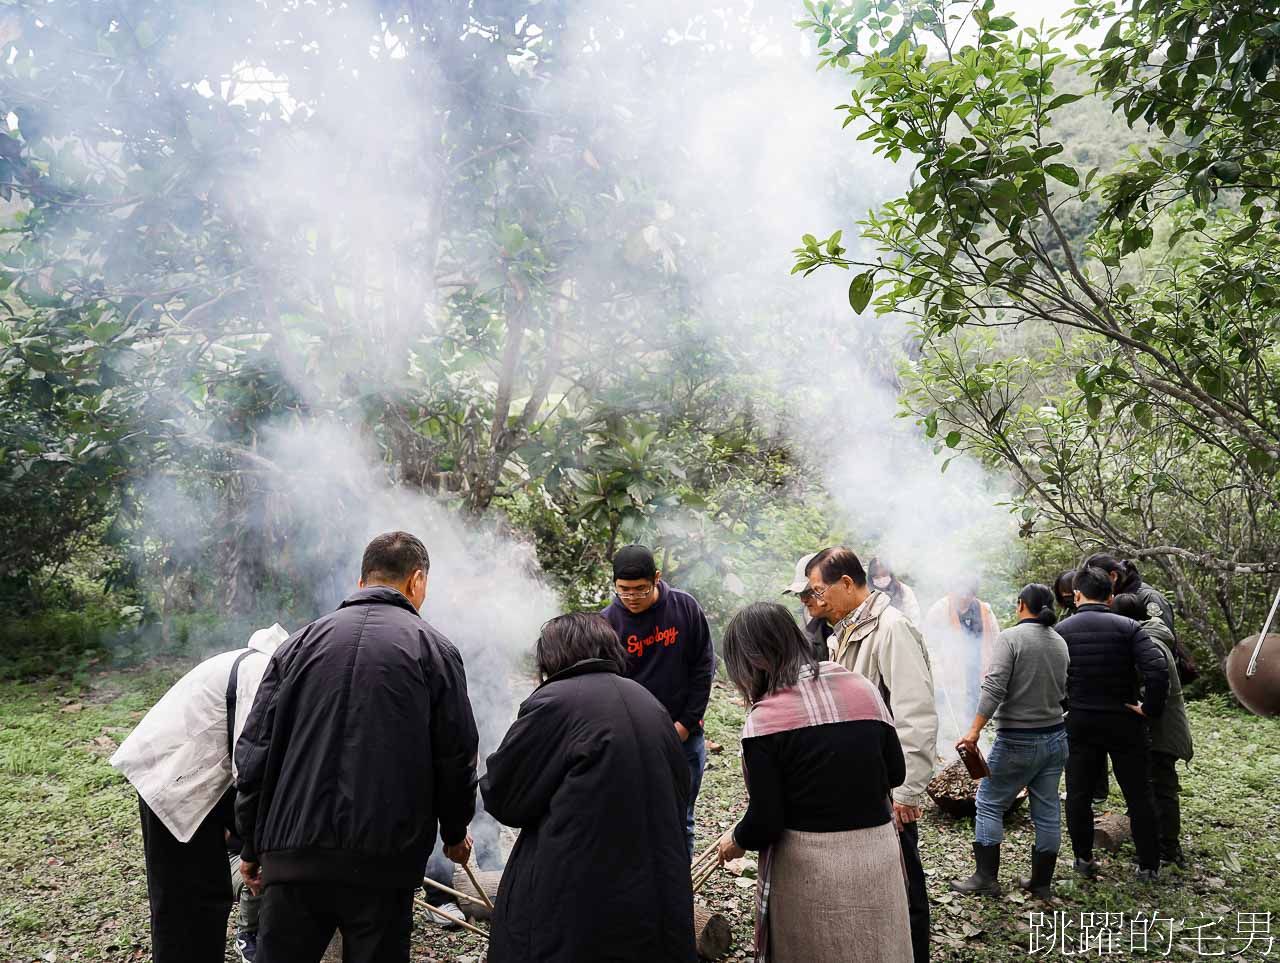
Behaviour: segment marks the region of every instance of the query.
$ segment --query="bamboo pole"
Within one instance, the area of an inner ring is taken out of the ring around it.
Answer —
[[[463,868],[471,882],[489,910],[494,911],[494,905],[478,878],[471,868],[469,862],[463,863]]]
[[[415,898],[415,903],[425,909],[431,914],[442,918],[460,926],[473,933],[483,938],[488,939],[488,934],[482,930],[463,919],[452,915],[432,906],[424,900],[419,898]]]
[[[424,883],[438,890],[458,899],[492,910],[492,905],[487,902],[440,883],[437,882],[429,877],[424,877]]]

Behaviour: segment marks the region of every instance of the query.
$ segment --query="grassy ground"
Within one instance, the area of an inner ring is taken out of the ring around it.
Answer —
[[[179,674],[178,667],[153,668],[96,675],[79,687],[58,683],[0,684],[0,869],[7,883],[0,891],[0,961],[149,960],[146,898],[135,797],[106,761],[133,724]],[[1122,957],[1129,954],[1132,913],[1158,914],[1174,920],[1170,951],[1163,954],[1170,924],[1162,922],[1150,930],[1151,957],[1193,958],[1242,949],[1241,913],[1272,913],[1271,936],[1280,937],[1280,901],[1274,881],[1280,872],[1280,725],[1246,715],[1221,699],[1193,704],[1191,718],[1197,742],[1197,760],[1184,775],[1184,827],[1191,864],[1185,873],[1172,872],[1158,885],[1140,885],[1130,879],[1131,850],[1104,861],[1103,879],[1094,884],[1059,883],[1056,904],[1040,908],[1013,890],[997,900],[951,897],[946,881],[970,871],[971,822],[954,822],[929,811],[920,836],[932,903],[934,960],[1022,960],[1038,932],[1043,955],[1064,955],[1043,950],[1055,912],[1072,922],[1071,937],[1078,938],[1081,914],[1126,913],[1113,949]],[[725,748],[712,756],[699,805],[699,846],[708,846],[745,806],[737,742],[744,711],[718,685],[708,717],[708,737]],[[733,921],[735,958],[749,954],[753,894],[722,874],[704,890],[705,901]],[[484,945],[476,938],[444,934],[419,919],[414,960],[477,960]],[[1006,882],[1026,870],[1032,830],[1024,811],[1010,820],[1003,873]],[[1266,942],[1257,939],[1235,959],[1262,959]],[[1029,924],[1030,913],[1048,916],[1036,933]],[[1280,938],[1269,958],[1280,958]]]

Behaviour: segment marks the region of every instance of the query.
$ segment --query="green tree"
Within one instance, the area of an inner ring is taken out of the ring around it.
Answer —
[[[817,33],[825,65],[849,70],[859,83],[845,111],[880,154],[912,161],[912,189],[869,215],[862,226],[877,255],[855,259],[834,239],[807,238],[796,254],[798,272],[829,265],[860,271],[849,285],[852,307],[915,317],[923,354],[907,404],[942,447],[974,451],[1018,479],[1027,535],[1040,525],[1086,544],[1104,544],[1159,566],[1208,642],[1221,655],[1260,605],[1247,577],[1279,571],[1280,327],[1271,279],[1277,255],[1275,195],[1270,192],[1274,131],[1258,135],[1273,107],[1272,38],[1261,14],[1136,6],[1116,20],[1099,52],[1077,51],[1126,119],[1205,138],[1195,148],[1153,143],[1114,170],[1070,163],[1052,120],[1084,95],[1060,81],[1076,64],[1056,45],[1061,36],[1021,27],[987,1],[977,6],[944,3],[812,4],[804,27]],[[1148,63],[1158,46],[1189,42],[1189,59]],[[1077,26],[1118,15],[1109,3],[1078,8]],[[1067,233],[1064,211],[1077,221],[1090,202],[1097,212],[1083,236]],[[1211,53],[1225,32],[1231,52],[1222,63]]]

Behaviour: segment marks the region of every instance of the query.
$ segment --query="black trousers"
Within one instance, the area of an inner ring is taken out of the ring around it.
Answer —
[[[907,823],[898,835],[906,871],[906,876],[909,916],[914,963],[925,963],[929,960],[930,914],[926,880],[919,852],[918,839],[918,823]]]
[[[256,963],[319,963],[335,932],[343,934],[343,963],[407,963],[410,957],[413,899],[416,888],[379,889],[328,883],[276,883],[266,886],[259,924]]]
[[[1100,756],[1109,756],[1116,779],[1125,799],[1139,867],[1158,870],[1160,860],[1157,820],[1151,781],[1146,722],[1136,714],[1100,713],[1072,710],[1067,717],[1069,756],[1066,771],[1066,814],[1067,826],[1076,859],[1092,859],[1094,831],[1093,796]]]
[[[1162,853],[1174,853],[1180,847],[1180,785],[1176,767],[1177,757],[1167,753],[1151,751],[1151,780],[1158,818],[1159,838]]]
[[[229,812],[228,800],[224,799],[203,822],[188,843],[179,842],[140,797],[139,803],[152,931],[152,958],[155,963],[223,963],[227,941],[227,924],[232,902],[225,834]]]

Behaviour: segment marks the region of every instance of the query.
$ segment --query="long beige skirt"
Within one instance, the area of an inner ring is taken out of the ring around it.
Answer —
[[[879,827],[835,833],[785,832],[773,849],[768,914],[770,963],[912,963],[912,951],[905,880],[897,831],[892,822]]]

